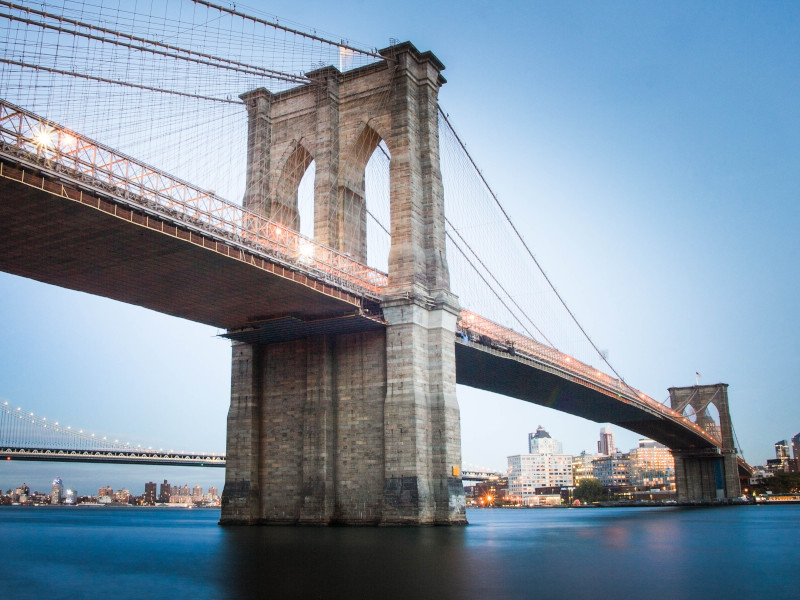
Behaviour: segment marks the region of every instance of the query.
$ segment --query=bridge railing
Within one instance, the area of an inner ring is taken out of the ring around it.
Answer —
[[[68,174],[73,173],[82,180],[108,187],[124,199],[139,198],[160,210],[189,224],[233,237],[269,254],[280,256],[318,279],[355,288],[357,292],[377,297],[388,282],[387,275],[281,225],[216,196],[211,192],[203,190],[14,105],[0,99],[0,145],[12,148]]]
[[[685,416],[660,403],[624,382],[557,350],[469,311],[462,310],[458,322],[458,334],[472,341],[512,354],[543,362],[579,378],[601,392],[628,402],[642,404],[672,420],[680,422],[709,441],[719,445],[721,441]]]

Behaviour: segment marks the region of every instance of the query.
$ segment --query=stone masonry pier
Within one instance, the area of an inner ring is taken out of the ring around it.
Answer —
[[[253,339],[233,342],[231,404],[228,418],[227,463],[221,524],[271,523],[421,525],[466,523],[463,487],[460,476],[460,424],[456,398],[455,337],[458,301],[450,292],[445,248],[443,195],[438,152],[438,88],[444,83],[442,63],[432,54],[405,43],[380,51],[385,60],[343,74],[331,66],[308,74],[312,83],[277,94],[259,88],[243,95],[249,115],[248,178],[244,207],[298,230],[297,187],[308,165],[315,161],[314,210],[315,240],[366,262],[366,218],[364,168],[381,140],[390,151],[391,249],[389,259],[389,284],[381,303],[383,328],[351,332],[322,332],[292,340]],[[291,315],[283,313],[266,316],[277,320]]]

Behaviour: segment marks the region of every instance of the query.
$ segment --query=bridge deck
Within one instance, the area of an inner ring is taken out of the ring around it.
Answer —
[[[4,111],[0,160],[0,270],[47,283],[113,299],[228,330],[229,338],[249,342],[276,342],[324,333],[343,333],[384,327],[379,304],[386,276],[322,246],[308,240],[199,190],[95,143],[59,132],[57,145],[38,148],[31,137],[35,116],[0,103]],[[510,341],[510,348],[531,353],[527,357],[505,353],[458,338],[456,349],[458,383],[507,395],[601,422],[611,422],[659,441],[672,448],[717,448],[712,438],[691,422],[626,387],[609,387],[610,378],[561,354],[474,315],[467,315],[467,326]],[[125,164],[140,174],[132,178],[115,173],[113,164]],[[140,182],[153,175],[159,183],[146,186]],[[90,149],[92,158],[77,159],[79,153]],[[171,196],[178,187],[191,196]],[[217,215],[231,213],[226,221]]]
[[[74,184],[63,184],[4,158],[0,163],[0,270],[47,283],[106,297],[224,329],[243,327],[253,322],[286,315],[288,306],[296,319],[316,321],[361,313],[362,298],[316,281],[301,273],[198,231],[184,229],[155,216],[139,213]],[[367,328],[369,319],[355,317]]]
[[[516,356],[481,345],[457,338],[456,349],[456,371],[457,383],[519,399],[602,423],[609,422],[651,438],[671,448],[694,449],[707,448],[712,451],[715,447],[708,439],[680,420],[672,419],[640,403],[602,391],[559,370],[521,356]]]

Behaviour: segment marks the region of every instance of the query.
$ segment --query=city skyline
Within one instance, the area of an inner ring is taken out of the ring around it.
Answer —
[[[797,250],[800,119],[794,101],[800,86],[796,29],[800,19],[798,6],[730,4],[723,7],[678,2],[665,6],[581,2],[565,5],[471,2],[437,6],[412,2],[404,9],[361,10],[358,4],[333,6],[314,1],[300,5],[282,2],[260,3],[255,8],[382,48],[392,36],[434,52],[447,66],[440,101],[493,187],[574,312],[625,379],[660,401],[670,386],[693,385],[696,371],[704,374],[701,383],[729,382],[733,421],[748,463],[763,464],[773,451],[774,440],[791,437],[800,426],[800,412],[787,391],[800,356],[796,338]],[[102,299],[0,274],[0,316],[6,339],[0,348],[0,399],[99,433],[159,446],[172,439],[179,448],[224,452],[230,377],[230,347],[216,330]],[[540,422],[572,455],[591,450],[600,424],[460,386],[463,462],[498,469],[508,456],[524,451],[527,434]],[[639,435],[614,428],[617,446],[634,448]]]
[[[199,467],[171,467],[139,465],[76,464],[18,461],[6,461],[6,470],[0,472],[0,492],[18,487],[24,483],[41,492],[46,489],[48,479],[60,478],[65,481],[64,488],[74,489],[81,495],[92,495],[83,491],[108,486],[116,490],[127,489],[134,495],[138,495],[136,485],[132,488],[130,482],[144,472],[152,475],[151,479],[142,480],[141,486],[143,490],[146,482],[160,482],[170,480],[175,486],[192,488],[196,485],[205,488],[214,487],[221,491],[224,486],[224,472],[221,468]],[[581,451],[587,455],[596,457],[609,456],[602,450],[609,442],[614,454],[626,454],[641,451],[644,442],[648,447],[660,445],[639,435],[636,445],[625,450],[619,447],[614,441],[616,431],[621,429],[603,425],[598,431],[595,449]],[[533,453],[531,446],[535,437],[544,435],[550,442],[550,435],[545,426],[539,425],[527,434],[528,454],[537,454],[543,452],[562,453],[560,440],[552,438],[552,444],[545,443],[542,447],[549,450],[536,449]],[[73,484],[59,473],[63,472],[74,474],[81,485]],[[789,447],[787,458],[799,459],[797,445]],[[509,472],[508,462],[503,469],[489,469],[502,475]],[[507,461],[513,457],[526,454],[520,451],[506,457]],[[466,472],[471,467],[480,468],[480,465],[461,465]],[[176,483],[179,479],[171,479],[179,473],[184,478],[182,483]],[[771,459],[779,455],[778,443],[774,444],[775,450]],[[103,475],[114,483],[99,483]],[[29,481],[25,480],[26,473],[35,476]],[[563,453],[577,458],[581,453]],[[19,482],[12,481],[14,476],[23,477]],[[767,465],[766,460],[753,467]],[[791,438],[800,438],[800,433]],[[195,483],[186,483],[184,479]]]

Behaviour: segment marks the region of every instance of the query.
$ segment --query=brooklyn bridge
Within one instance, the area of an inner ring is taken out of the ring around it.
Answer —
[[[67,11],[53,13],[3,1],[1,16],[17,33],[2,55],[5,82],[0,114],[0,271],[116,300],[221,329],[231,342],[232,373],[222,523],[465,524],[457,383],[601,422],[610,422],[663,443],[673,450],[679,499],[707,501],[741,496],[739,477],[748,467],[737,455],[725,384],[670,388],[670,406],[655,401],[618,374],[577,322],[484,178],[438,102],[445,66],[433,53],[405,42],[368,50],[197,0],[203,23],[223,21],[257,33],[270,55],[246,55],[252,40],[198,27],[169,43],[172,21],[148,20],[145,28],[133,15],[110,23]],[[510,251],[474,223],[497,220],[524,268],[503,281]],[[526,289],[560,315],[536,318]],[[580,332],[582,348],[574,350],[559,342]],[[312,210],[302,214],[303,186],[310,190]],[[101,119],[108,110],[120,111],[120,119]],[[238,155],[227,155],[228,143],[239,145]],[[383,180],[383,196],[372,187]],[[237,52],[225,52],[235,39]]]

